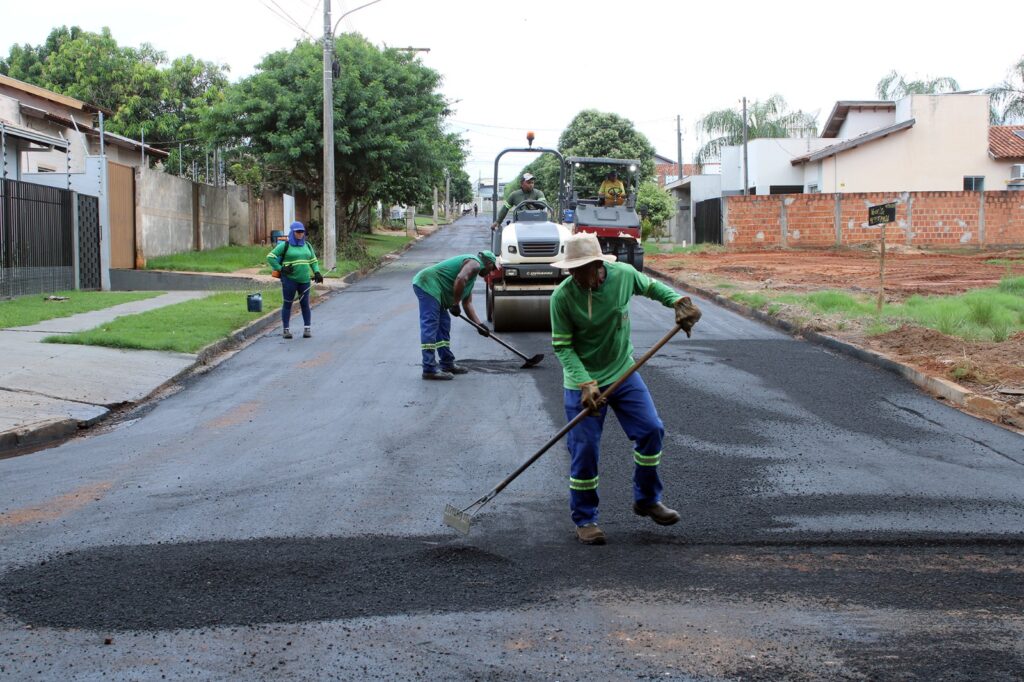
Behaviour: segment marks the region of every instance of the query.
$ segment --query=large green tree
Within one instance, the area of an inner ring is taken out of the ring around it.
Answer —
[[[368,215],[377,202],[428,205],[433,186],[444,187],[443,169],[461,169],[466,156],[460,137],[443,132],[442,124],[449,111],[439,91],[440,76],[404,51],[377,48],[358,35],[347,34],[337,37],[335,45],[340,74],[333,89],[335,156],[335,186],[340,225],[346,233],[369,223]],[[265,182],[285,188],[297,186],[316,197],[322,190],[322,52],[317,42],[299,42],[292,50],[275,52],[267,56],[252,76],[227,89],[223,101],[209,110],[202,127],[211,143],[234,145],[229,158],[239,158],[238,167],[252,172],[256,163]]]
[[[988,90],[991,99],[992,109],[991,119],[994,124],[1003,125],[1024,123],[1024,56],[1011,69],[1006,79]]]
[[[800,111],[789,111],[786,102],[780,95],[776,94],[763,101],[755,101],[747,105],[747,139],[790,137],[795,133],[815,135],[817,130],[816,118],[811,114]],[[744,124],[741,106],[711,112],[698,120],[697,125],[699,131],[710,138],[698,151],[694,158],[699,167],[720,158],[723,147],[742,144]]]
[[[558,150],[563,156],[600,157],[623,159],[636,159],[640,161],[637,171],[638,182],[646,182],[655,176],[654,159],[655,149],[644,135],[635,129],[631,121],[616,114],[589,109],[580,111],[561,134],[558,141]],[[559,170],[557,159],[552,154],[544,154],[530,162],[521,172],[530,172],[537,177],[536,186],[544,192],[553,208],[557,202]],[[608,169],[601,167],[583,167],[576,174],[576,187],[595,195],[601,181]],[[515,181],[506,190],[506,195],[519,186]]]
[[[941,77],[930,79],[908,80],[896,71],[892,70],[881,79],[876,86],[876,95],[879,99],[888,101],[900,99],[908,95],[917,94],[937,94],[947,92],[954,92],[960,89],[958,82],[951,77]]]

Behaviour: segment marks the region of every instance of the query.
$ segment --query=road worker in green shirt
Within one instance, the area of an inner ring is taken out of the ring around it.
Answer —
[[[530,173],[524,173],[520,183],[520,189],[513,191],[503,205],[498,214],[497,219],[491,226],[491,230],[497,230],[507,215],[508,211],[525,201],[545,201],[545,196],[541,190],[535,189],[535,176]]]
[[[584,232],[567,238],[564,260],[551,264],[572,274],[557,287],[550,302],[553,349],[563,367],[564,409],[570,421],[586,408],[592,414],[569,432],[567,444],[570,455],[570,508],[579,541],[585,544],[605,544],[607,538],[598,525],[598,470],[599,448],[607,408],[611,406],[624,430],[634,445],[633,512],[663,526],[677,523],[681,515],[661,503],[663,486],[658,474],[664,430],[648,390],[638,373],[631,374],[606,401],[599,399],[602,391],[621,377],[633,364],[630,334],[629,301],[635,295],[643,295],[675,310],[675,320],[688,335],[702,314],[697,307],[669,287],[642,274],[628,264],[615,262],[616,256],[603,254],[596,235]]]
[[[422,367],[422,379],[427,380],[451,380],[454,375],[468,373],[467,369],[457,364],[450,346],[451,315],[460,316],[464,307],[466,316],[477,325],[477,331],[483,336],[489,336],[489,329],[478,317],[472,302],[472,291],[478,275],[486,276],[496,268],[496,255],[486,250],[475,254],[465,254],[453,257],[418,272],[413,281],[413,288],[419,302]],[[441,359],[439,368],[435,353]]]

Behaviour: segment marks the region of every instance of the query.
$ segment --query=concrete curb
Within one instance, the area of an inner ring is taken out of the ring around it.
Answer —
[[[225,357],[225,353],[247,341],[261,336],[278,321],[280,312],[278,308],[266,313],[225,338],[217,341],[199,350],[193,363],[156,387],[140,400],[125,403],[113,409],[108,409],[104,414],[89,420],[79,420],[72,418],[46,420],[0,433],[0,457],[16,455],[18,450],[33,450],[68,438],[84,430],[108,419],[113,415],[146,403],[159,397],[161,392],[181,381],[201,367],[208,368],[214,367]],[[312,306],[318,306],[351,285],[371,275],[389,262],[398,258],[418,242],[437,232],[439,228],[425,234],[418,234],[417,238],[382,259],[381,263],[370,269],[352,272],[337,280],[347,285],[339,288],[328,287],[318,291],[318,295]]]
[[[974,416],[982,418],[1019,433],[1024,429],[1024,414],[1015,414],[1013,408],[993,399],[975,393],[951,381],[926,374],[915,368],[882,354],[816,331],[802,328],[790,322],[770,315],[746,305],[739,303],[708,289],[690,284],[684,280],[645,265],[645,271],[746,317],[755,319],[792,335],[894,373],[901,376],[933,396],[947,401]]]

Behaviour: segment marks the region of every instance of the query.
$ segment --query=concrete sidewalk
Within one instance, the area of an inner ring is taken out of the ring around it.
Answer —
[[[124,350],[93,346],[41,343],[48,336],[88,330],[121,316],[135,314],[205,296],[244,284],[241,288],[279,286],[279,280],[250,271],[229,274],[149,271],[126,271],[137,280],[135,290],[158,290],[155,283],[170,284],[168,293],[147,300],[131,302],[100,310],[51,320],[24,327],[0,330],[0,456],[65,438],[104,419],[113,409],[145,400],[164,385],[208,360],[238,341],[260,333],[279,322],[279,309],[269,310],[227,338],[214,343],[195,354],[158,351]],[[325,278],[324,284],[316,285],[314,307],[374,271],[353,272],[341,278]],[[400,257],[417,239],[405,247],[382,258],[382,265]],[[420,238],[436,231],[432,228],[418,229]],[[184,290],[188,286],[202,286],[204,290]]]
[[[46,321],[30,326],[0,330],[0,453],[71,435],[80,428],[96,423],[117,406],[142,400],[157,388],[196,363],[198,355],[171,352],[124,350],[94,346],[42,343],[47,336],[88,330],[121,316],[135,314],[210,295],[209,291],[176,291],[145,300],[127,303],[100,310]]]

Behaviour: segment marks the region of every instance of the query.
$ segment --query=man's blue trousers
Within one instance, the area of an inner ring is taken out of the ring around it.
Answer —
[[[439,356],[442,369],[452,367],[455,363],[455,357],[450,349],[450,339],[451,317],[447,309],[443,308],[438,300],[416,285],[412,285],[419,302],[419,315],[423,373],[437,373],[438,365],[435,355]]]
[[[658,475],[664,432],[664,426],[657,413],[648,389],[639,375],[634,372],[609,398],[608,403],[602,407],[599,415],[587,417],[569,432],[567,446],[571,457],[570,474],[570,507],[573,521],[579,526],[598,522],[598,468],[600,444],[605,419],[609,406],[613,409],[628,438],[634,442],[634,472],[633,479],[634,501],[642,506],[650,506],[660,502],[663,486]],[[580,390],[564,389],[564,403],[567,420],[574,419],[583,409]]]

